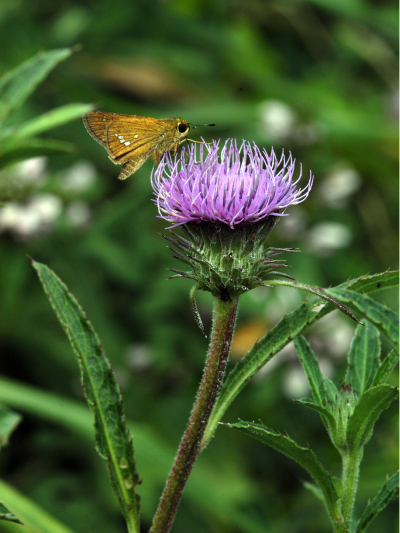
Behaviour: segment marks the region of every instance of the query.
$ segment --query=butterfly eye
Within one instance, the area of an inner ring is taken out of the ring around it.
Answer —
[[[178,130],[180,133],[184,133],[188,128],[188,126],[186,124],[182,123],[180,123],[178,127]]]

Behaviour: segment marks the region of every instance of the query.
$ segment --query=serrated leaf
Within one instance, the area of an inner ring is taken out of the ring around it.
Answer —
[[[267,335],[257,342],[250,352],[234,367],[223,384],[219,396],[208,423],[201,445],[205,446],[212,437],[218,424],[228,407],[251,378],[277,353],[309,327],[334,310],[335,308],[332,304],[323,302],[320,298],[311,298],[295,310],[284,317],[278,323]],[[353,291],[361,291],[367,293],[398,286],[399,272],[388,272],[367,276],[362,276],[339,285],[339,288],[351,287]],[[327,393],[334,399],[338,394],[335,385],[326,378]],[[322,302],[323,307],[314,312],[314,308]]]
[[[390,405],[392,401],[398,397],[398,390],[386,384],[382,384],[366,391],[360,397],[348,422],[346,434],[346,441],[347,445],[350,450],[359,449],[367,443],[372,433],[374,425],[378,419],[383,410],[387,409]]]
[[[315,453],[309,448],[305,448],[298,445],[295,441],[288,437],[280,434],[271,429],[261,425],[247,422],[240,422],[232,424],[225,424],[229,427],[238,429],[268,445],[292,459],[305,468],[321,490],[330,515],[332,517],[335,513],[335,504],[338,499],[338,495],[335,489],[330,475],[324,467],[320,463]]]
[[[321,373],[318,361],[314,353],[311,349],[310,346],[304,337],[300,336],[293,341],[300,361],[307,376],[311,392],[315,402],[321,406],[326,406],[326,389],[322,373]]]
[[[79,119],[85,114],[93,109],[93,105],[73,103],[75,104],[69,104],[56,108],[25,122],[19,127],[10,128],[4,132],[4,136],[8,136],[12,138],[12,142],[22,139],[35,136],[43,132],[67,123],[74,120]]]
[[[20,524],[24,524],[17,518],[17,516],[13,513],[5,506],[3,502],[0,501],[0,520],[3,520],[12,522]]]
[[[368,320],[373,323],[397,346],[399,345],[399,318],[398,314],[364,294],[360,294],[352,290],[348,290],[333,288],[335,289],[327,289],[327,292],[337,299],[358,310],[365,315]]]
[[[371,323],[366,321],[365,327],[359,326],[356,328],[355,335],[352,341],[348,357],[348,368],[344,379],[344,383],[349,384],[351,387],[359,396],[370,387],[373,381],[379,365],[380,351],[380,345],[379,332]]]
[[[380,290],[399,287],[399,271],[388,271],[386,272],[380,273],[372,275],[362,276],[360,278],[346,282],[338,286],[341,288],[347,288],[360,293],[371,293]]]
[[[301,289],[316,295],[327,301],[336,307],[342,312],[357,322],[360,322],[347,307],[340,301],[332,297],[330,293],[322,288],[309,285],[302,283],[292,279],[291,281],[285,280],[274,280],[268,281],[268,286],[272,286],[276,285],[285,286]]]
[[[36,87],[59,62],[65,59],[71,55],[72,49],[65,48],[63,49],[58,49],[42,52],[31,58],[20,65],[0,78],[0,128],[8,116],[16,107],[21,106]]]
[[[356,533],[363,533],[367,527],[378,514],[380,512],[387,506],[391,499],[398,495],[399,491],[399,472],[398,472],[386,480],[382,488],[375,497],[367,506],[357,525]]]
[[[0,449],[8,444],[9,438],[15,429],[22,419],[21,415],[14,412],[5,406],[0,404]]]
[[[82,383],[87,401],[93,412],[95,420],[96,448],[101,457],[106,460],[109,471],[112,486],[117,496],[130,532],[139,532],[139,498],[135,493],[134,487],[139,483],[133,456],[133,448],[130,435],[125,423],[125,418],[122,405],[122,398],[114,374],[101,346],[99,339],[90,322],[74,297],[60,279],[45,265],[33,261],[33,266],[37,272],[46,294],[66,334],[77,357],[81,372]]]
[[[372,386],[377,386],[377,385],[385,383],[394,369],[397,364],[399,360],[399,352],[395,347],[386,357],[386,358],[382,360],[377,371],[373,381]]]

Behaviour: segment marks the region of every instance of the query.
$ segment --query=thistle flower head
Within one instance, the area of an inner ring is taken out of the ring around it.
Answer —
[[[184,150],[174,158],[167,151],[152,177],[152,183],[160,216],[172,224],[171,227],[191,222],[205,222],[226,224],[233,228],[240,225],[255,223],[269,216],[285,216],[284,211],[289,205],[298,204],[306,199],[312,186],[312,175],[304,189],[298,189],[297,184],[301,177],[301,168],[299,179],[293,180],[295,161],[290,154],[287,159],[283,152],[279,160],[272,148],[270,155],[265,149],[261,150],[254,144],[244,141],[239,149],[235,141],[227,140],[218,159],[219,142],[214,142],[212,149],[206,146],[207,152],[205,157],[203,144],[200,149],[200,160],[196,159],[196,145],[189,146],[189,158],[186,163]]]
[[[239,149],[235,140],[227,140],[224,145],[219,156],[219,142],[214,142],[212,148],[201,144],[199,160],[197,158],[195,145],[189,146],[189,158],[185,160],[185,150],[173,157],[167,152],[152,175],[151,180],[160,217],[171,223],[170,229],[180,225],[187,239],[174,233],[175,238],[165,237],[174,247],[175,257],[191,267],[190,271],[173,270],[179,278],[183,276],[196,280],[199,288],[210,291],[215,295],[226,298],[264,284],[267,275],[286,265],[272,258],[282,251],[293,251],[265,247],[266,238],[280,216],[285,216],[284,210],[289,206],[304,201],[310,192],[313,180],[312,175],[304,189],[296,188],[302,174],[294,181],[295,160],[282,154],[279,159],[272,149],[269,155],[265,149],[261,150],[254,144],[244,141]]]

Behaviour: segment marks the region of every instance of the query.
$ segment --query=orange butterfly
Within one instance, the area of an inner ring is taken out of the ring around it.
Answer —
[[[99,111],[94,111],[84,115],[83,120],[88,133],[107,150],[110,159],[116,164],[123,164],[120,174],[118,179],[125,179],[138,170],[148,159],[153,158],[158,164],[163,153],[168,150],[176,152],[180,144],[187,140],[187,136],[191,127],[195,129],[195,126],[180,118],[158,119]],[[216,124],[209,124],[205,126],[213,126]]]

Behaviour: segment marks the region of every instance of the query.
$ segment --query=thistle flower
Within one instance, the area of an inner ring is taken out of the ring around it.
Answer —
[[[219,142],[215,142],[211,148],[200,145],[200,160],[196,159],[196,149],[193,144],[189,149],[189,159],[185,162],[185,150],[173,157],[166,153],[151,178],[159,215],[171,224],[168,230],[181,225],[187,240],[174,233],[175,238],[164,237],[179,250],[173,249],[177,258],[192,267],[189,272],[174,270],[178,277],[186,277],[196,280],[200,289],[210,291],[223,299],[247,291],[256,286],[265,284],[266,275],[284,266],[272,258],[282,251],[294,251],[265,247],[266,238],[280,216],[286,216],[285,209],[306,199],[311,189],[313,180],[312,174],[304,189],[296,188],[300,178],[293,180],[295,161],[290,154],[288,158],[283,154],[279,160],[272,148],[271,154],[244,140],[239,149],[235,141],[229,139],[224,145],[218,158]]]

